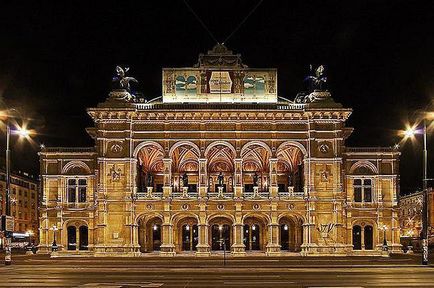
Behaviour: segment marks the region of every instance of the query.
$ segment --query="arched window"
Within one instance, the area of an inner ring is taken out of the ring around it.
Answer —
[[[67,248],[69,250],[76,250],[77,245],[76,242],[76,227],[74,226],[68,226],[67,229],[67,241],[68,239]]]
[[[83,225],[79,227],[79,250],[88,250],[88,227]]]
[[[226,224],[222,225],[214,224],[211,229],[212,238],[211,249],[216,251],[221,250],[230,250],[230,226]]]
[[[369,225],[368,225],[364,227],[364,240],[365,250],[373,250],[373,227]]]
[[[361,250],[362,247],[361,242],[361,226],[357,225],[353,226],[353,250]]]
[[[198,229],[197,225],[191,225],[187,224],[182,226],[182,250],[185,251],[193,251],[197,250],[198,238]]]
[[[260,228],[261,226],[257,224],[253,224],[249,225],[250,224],[245,224],[244,227],[244,234],[243,241],[246,248],[246,250],[259,250],[261,249],[260,244]]]

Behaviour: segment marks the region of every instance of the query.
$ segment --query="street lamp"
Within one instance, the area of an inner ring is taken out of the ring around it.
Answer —
[[[388,229],[386,225],[383,225],[381,228],[382,231],[383,229],[383,241],[382,250],[386,252],[388,251],[388,246],[386,237],[386,233],[387,229]]]
[[[56,252],[58,249],[58,247],[56,241],[56,233],[58,229],[59,228],[55,225],[53,225],[51,229],[52,231],[53,229],[53,239],[52,248],[52,252]]]
[[[425,112],[423,115],[423,127],[422,131],[423,137],[423,193],[422,224],[422,247],[423,251],[422,256],[422,265],[428,265],[428,205],[427,184],[429,179],[427,177],[427,120],[434,120],[434,112]],[[407,128],[404,132],[405,138],[413,138],[416,134],[420,134],[420,131],[416,129],[416,126]]]
[[[6,132],[6,178],[6,196],[5,194],[6,214],[5,221],[14,221],[10,218],[11,214],[10,207],[11,203],[10,194],[10,141],[10,137],[11,133],[19,135],[19,137],[29,138],[31,132],[24,127],[16,125],[16,129],[12,131],[10,123],[11,113],[12,112],[16,113],[19,112],[15,109],[10,109],[7,111],[1,113],[3,117],[1,118],[5,118]],[[10,245],[12,233],[14,231],[5,231],[5,265],[10,265],[12,261],[12,257]]]

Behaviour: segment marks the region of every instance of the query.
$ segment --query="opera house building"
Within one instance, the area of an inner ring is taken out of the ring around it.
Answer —
[[[322,65],[306,78],[307,90],[291,97],[280,97],[277,88],[277,69],[250,68],[243,63],[239,54],[235,54],[222,45],[216,45],[212,50],[200,55],[196,66],[184,68],[164,68],[162,72],[162,96],[147,100],[135,98],[129,87],[134,78],[126,76],[128,69],[117,67],[114,85],[105,102],[87,110],[88,115],[93,119],[94,127],[85,129],[95,143],[94,147],[44,147],[39,154],[43,195],[40,217],[40,252],[56,255],[135,256],[157,255],[172,256],[183,254],[206,256],[226,252],[232,256],[265,255],[269,256],[312,255],[380,255],[401,250],[397,201],[399,190],[399,152],[391,147],[346,147],[346,141],[354,129],[345,125],[353,110],[335,102],[327,88]]]

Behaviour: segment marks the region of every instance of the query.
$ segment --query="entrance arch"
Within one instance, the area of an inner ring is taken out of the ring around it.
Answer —
[[[162,240],[162,219],[157,216],[152,216],[148,218],[144,217],[139,220],[138,225],[139,239],[140,251],[144,253],[151,252],[160,251]]]
[[[300,248],[303,241],[303,235],[302,226],[297,219],[290,217],[282,217],[279,221],[279,230],[280,234],[279,234],[281,249],[283,251],[296,252],[300,251]]]
[[[198,243],[199,238],[198,227],[198,223],[196,218],[187,216],[187,217],[181,219],[177,222],[176,229],[176,249],[180,252],[189,252],[196,251]]]
[[[258,251],[265,250],[266,240],[265,222],[259,218],[254,216],[250,216],[245,219],[243,223],[244,223],[243,232],[243,242],[246,251]]]
[[[221,251],[226,250],[226,251],[230,250],[231,244],[233,243],[231,230],[232,228],[232,221],[225,217],[217,217],[209,220],[209,235],[211,235],[209,244],[212,251]]]

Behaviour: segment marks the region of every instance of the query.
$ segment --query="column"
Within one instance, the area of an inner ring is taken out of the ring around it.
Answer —
[[[278,159],[276,158],[270,158],[270,166],[269,164],[270,170],[269,189],[270,197],[272,198],[276,198],[278,195],[278,191],[277,172],[277,163]]]
[[[173,243],[173,225],[170,223],[163,223],[162,226],[162,244],[160,247],[160,255],[163,256],[174,256],[175,254],[175,246]]]
[[[202,198],[207,196],[207,159],[205,158],[200,158],[199,161],[199,178],[198,182],[199,186],[199,198]]]
[[[233,224],[233,243],[231,247],[231,251],[234,257],[239,256],[245,256],[245,246],[243,242],[243,224],[239,222]]]
[[[199,238],[197,248],[196,256],[209,256],[210,254],[210,247],[208,243],[209,235],[208,231],[209,225],[205,223],[199,223],[198,226],[198,230]]]
[[[172,192],[171,181],[171,171],[172,159],[170,158],[165,158],[163,159],[164,171],[164,179],[163,194],[163,198],[167,198],[171,197]]]
[[[268,242],[266,248],[266,255],[269,256],[276,256],[280,255],[279,233],[279,225],[276,223],[272,223],[268,225]]]
[[[238,159],[234,159],[235,168],[234,175],[234,182],[235,186],[234,193],[234,198],[241,198],[243,194],[242,172],[242,158],[236,158]]]

